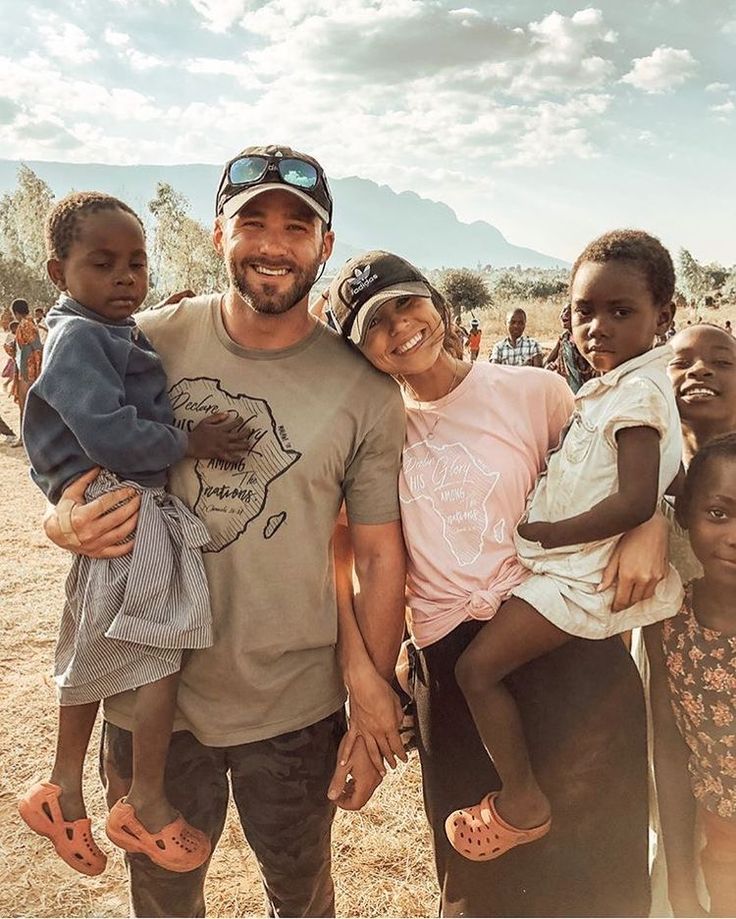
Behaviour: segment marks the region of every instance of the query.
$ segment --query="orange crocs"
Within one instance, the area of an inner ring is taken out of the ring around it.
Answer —
[[[157,833],[150,833],[137,817],[133,806],[127,803],[125,798],[121,798],[112,808],[107,819],[106,834],[113,843],[128,852],[146,854],[156,865],[173,872],[188,872],[201,866],[208,858],[211,852],[211,843],[206,834],[190,826],[181,815]]]
[[[65,820],[59,803],[62,788],[56,784],[43,782],[35,784],[18,802],[18,810],[25,823],[36,833],[50,839],[57,853],[64,862],[79,872],[89,876],[99,875],[105,870],[107,858],[94,841],[91,831],[91,822],[89,818],[83,818],[72,821]]]
[[[497,812],[493,801],[499,792],[494,792],[485,796],[479,804],[452,812],[445,821],[446,834],[454,849],[466,858],[475,861],[486,861],[500,857],[516,846],[538,840],[549,832],[551,825],[551,818],[541,825],[528,829],[516,828],[506,822]]]

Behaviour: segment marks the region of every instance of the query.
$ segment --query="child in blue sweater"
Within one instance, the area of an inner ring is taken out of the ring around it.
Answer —
[[[171,871],[190,871],[205,862],[211,850],[209,837],[189,825],[171,806],[164,791],[164,768],[172,727],[183,651],[212,645],[211,611],[200,547],[209,540],[206,528],[181,501],[165,492],[168,468],[186,456],[237,462],[246,447],[241,420],[214,414],[187,434],[175,426],[162,362],[132,318],[148,292],[148,270],[143,227],[137,215],[123,202],[104,194],[85,192],[70,195],[53,206],[46,223],[49,276],[62,294],[46,318],[49,330],[42,373],[29,392],[23,432],[34,480],[54,504],[70,483],[98,465],[102,471],[86,491],[89,500],[124,485],[137,489],[141,502],[133,552],[111,559],[76,557],[66,585],[66,600],[55,657],[55,675],[60,703],[56,755],[50,781],[36,784],[19,800],[20,815],[35,832],[50,838],[62,860],[86,875],[102,873],[107,858],[93,840],[82,794],[83,765],[100,700],[123,691],[136,688],[133,777],[129,794],[112,807],[105,830],[112,841],[129,852],[144,852],[157,864]],[[73,535],[71,509],[59,505],[60,522]]]

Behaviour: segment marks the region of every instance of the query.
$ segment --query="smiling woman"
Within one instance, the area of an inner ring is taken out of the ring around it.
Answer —
[[[413,681],[426,813],[431,826],[443,915],[645,915],[648,909],[646,760],[643,700],[634,664],[619,639],[590,642],[574,638],[543,657],[510,668],[506,683],[520,712],[536,776],[549,797],[546,814],[533,812],[518,822],[496,810],[503,758],[489,758],[479,705],[470,705],[457,663],[468,647],[503,614],[502,604],[530,575],[515,555],[514,532],[530,492],[573,409],[572,394],[560,376],[532,368],[463,362],[455,353],[454,321],[429,282],[412,264],[386,251],[372,251],[347,262],[329,288],[327,309],[345,337],[376,367],[403,382],[407,425],[400,484],[403,527],[407,550],[407,590],[414,654]],[[453,819],[472,801],[483,800],[467,823],[469,834],[453,833]],[[481,678],[491,671],[482,664],[472,669]],[[528,765],[509,780],[528,777]],[[526,619],[515,634],[527,637]],[[549,801],[555,818],[549,830]]]

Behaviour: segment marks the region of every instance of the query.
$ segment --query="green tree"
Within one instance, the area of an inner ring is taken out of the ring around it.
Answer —
[[[187,198],[167,183],[158,182],[155,197],[150,201],[148,207],[155,219],[154,237],[151,255],[152,288],[149,301],[154,302],[164,296],[177,290],[190,289],[199,294],[212,292],[225,286],[226,276],[224,263],[214,248],[209,231],[201,224],[188,215],[189,203]]]
[[[18,184],[15,190],[2,196],[0,200],[0,251],[3,257],[3,290],[7,283],[15,292],[14,296],[22,296],[29,300],[40,301],[53,299],[57,292],[47,277],[45,266],[46,260],[44,225],[46,215],[54,200],[50,187],[28,167],[22,164],[18,170]],[[14,272],[13,278],[8,278],[8,272]]]
[[[707,273],[687,249],[682,248],[679,252],[677,266],[677,280],[678,286],[688,301],[693,304],[696,308],[702,305],[703,300],[710,288],[710,279]]]
[[[462,269],[449,269],[443,272],[439,279],[437,286],[452,306],[456,316],[461,316],[462,312],[473,312],[487,307],[493,301],[485,279],[479,272],[464,268]]]

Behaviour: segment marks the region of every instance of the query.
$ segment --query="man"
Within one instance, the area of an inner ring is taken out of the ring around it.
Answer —
[[[538,342],[534,339],[524,335],[527,319],[525,311],[521,307],[509,312],[506,317],[508,336],[494,345],[489,360],[494,363],[518,366],[527,366],[542,367],[542,350]]]
[[[404,411],[399,389],[308,313],[309,291],[333,247],[332,198],[319,162],[283,146],[250,147],[226,164],[217,194],[213,242],[226,263],[230,285],[224,294],[189,298],[140,316],[140,325],[164,360],[176,422],[186,430],[210,413],[228,411],[242,418],[249,437],[249,451],[239,464],[185,460],[172,469],[169,487],[200,515],[212,537],[203,551],[213,611],[214,646],[192,653],[182,671],[177,718],[167,766],[167,795],[190,823],[208,833],[215,845],[223,828],[228,796],[228,773],[247,839],[257,858],[273,916],[334,916],[334,893],[330,872],[330,831],[336,805],[326,797],[344,728],[344,687],[336,656],[337,620],[332,563],[332,531],[344,497],[361,594],[356,613],[365,647],[383,678],[391,676],[403,629],[404,565],[396,485],[404,433]],[[125,548],[114,545],[133,528],[130,504],[101,517],[117,499],[82,506],[85,478],[66,490],[58,511],[47,516],[47,533],[65,546],[77,539],[86,554],[113,557]],[[206,868],[173,876],[139,856],[130,857],[131,895],[135,916],[203,916]],[[102,762],[110,803],[126,793],[131,773],[131,705],[126,694],[107,700]],[[348,768],[337,768],[339,805],[349,810],[361,807],[381,781],[360,738]]]

